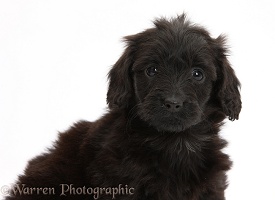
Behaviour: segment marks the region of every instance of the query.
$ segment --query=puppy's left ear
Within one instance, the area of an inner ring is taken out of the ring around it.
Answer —
[[[219,36],[215,41],[216,52],[217,70],[217,77],[216,88],[217,98],[219,99],[223,112],[228,116],[231,121],[237,120],[242,107],[242,104],[239,90],[240,88],[240,83],[238,79],[235,74],[234,70],[231,67],[229,62],[226,57],[226,48],[224,47],[225,43],[225,39],[226,40],[224,36]]]
[[[129,106],[130,100],[133,94],[132,82],[131,73],[131,68],[133,63],[134,57],[133,59],[134,51],[134,44],[131,44],[126,37],[125,40],[128,41],[128,45],[122,55],[112,68],[109,73],[108,75],[109,81],[109,86],[107,94],[107,102],[109,106],[110,109],[117,109],[126,108]]]

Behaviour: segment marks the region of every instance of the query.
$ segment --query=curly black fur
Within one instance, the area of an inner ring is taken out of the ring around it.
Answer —
[[[106,188],[114,188],[121,186],[132,189],[130,193],[116,194],[115,199],[148,200],[224,200],[224,191],[227,185],[225,172],[230,169],[231,163],[228,156],[221,151],[227,143],[218,136],[219,129],[226,116],[233,120],[238,118],[241,107],[240,93],[238,89],[240,85],[226,57],[225,38],[221,36],[213,40],[205,29],[188,22],[183,14],[170,20],[162,18],[155,21],[155,27],[146,30],[138,34],[126,37],[127,46],[124,53],[110,71],[109,76],[109,88],[107,96],[109,112],[99,120],[94,122],[83,121],[76,124],[70,129],[60,135],[53,148],[46,153],[35,158],[29,162],[24,175],[20,176],[15,189],[11,190],[11,194],[6,200],[41,199],[91,199],[95,198],[104,199],[112,199],[112,195],[108,193]],[[75,188],[105,188],[99,196],[84,194],[84,190],[79,189],[79,194],[62,194],[62,184],[71,184]],[[32,194],[20,194],[17,190],[21,187],[26,189],[37,188]],[[50,188],[54,189],[51,194],[46,194],[41,191],[37,193],[38,188]]]

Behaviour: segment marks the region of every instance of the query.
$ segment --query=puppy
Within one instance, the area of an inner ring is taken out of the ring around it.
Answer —
[[[107,95],[109,110],[107,114],[97,121],[93,122],[82,121],[77,123],[65,133],[60,134],[59,138],[54,145],[48,152],[37,157],[30,161],[24,173],[11,190],[7,200],[56,199],[96,199],[151,200],[225,200],[224,191],[227,185],[226,176],[226,171],[230,169],[231,163],[228,156],[221,151],[227,143],[217,134],[227,115],[230,120],[238,119],[241,108],[241,102],[239,90],[240,84],[227,59],[224,36],[213,39],[205,29],[186,20],[185,14],[169,20],[161,18],[154,22],[154,27],[138,34],[125,37],[127,46],[123,54],[109,72],[109,87]]]

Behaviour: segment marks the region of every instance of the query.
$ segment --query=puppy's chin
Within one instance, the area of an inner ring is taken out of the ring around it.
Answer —
[[[197,120],[193,120],[195,121],[191,122],[188,120],[182,120],[182,121],[178,119],[175,119],[171,117],[169,118],[163,118],[159,120],[153,120],[148,123],[160,132],[181,132],[194,125],[199,121]]]
[[[149,125],[156,129],[157,131],[162,132],[181,132],[197,124],[201,121],[202,114],[201,110],[197,104],[189,103],[187,104],[186,104],[184,108],[178,112],[174,113],[168,111],[163,108],[155,108],[150,106],[150,110],[146,105],[141,108],[140,107],[140,112],[138,112],[139,117]]]

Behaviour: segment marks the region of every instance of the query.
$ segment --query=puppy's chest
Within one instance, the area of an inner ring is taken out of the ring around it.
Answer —
[[[192,146],[189,142],[183,147],[179,147],[159,155],[159,158],[155,167],[155,174],[161,181],[161,177],[167,183],[183,185],[190,185],[190,182],[201,182],[201,179],[205,179],[204,178],[205,173],[207,173],[209,164],[204,160],[202,152],[198,149],[199,147]]]
[[[203,151],[203,146],[197,142],[188,140],[183,140],[181,141],[170,148],[160,152],[154,159],[156,159],[153,166],[149,167],[149,173],[151,172],[152,179],[152,183],[156,184],[157,188],[159,188],[158,193],[164,193],[159,196],[163,197],[168,195],[165,199],[169,199],[169,195],[174,197],[171,199],[176,199],[185,197],[189,199],[191,198],[190,195],[195,190],[201,189],[205,185],[208,180],[208,174],[211,170],[213,166],[211,162],[207,158]]]
[[[192,199],[195,191],[201,190],[206,180],[206,176],[208,169],[207,165],[202,158],[202,148],[191,141],[181,140],[174,143],[170,141],[163,142],[157,141],[149,146],[145,145],[132,146],[132,148],[128,145],[128,151],[120,152],[124,155],[119,158],[108,152],[108,158],[105,164],[100,166],[96,165],[91,166],[93,170],[92,177],[92,181],[95,185],[106,186],[106,178],[112,182],[108,184],[115,185],[124,184],[134,188],[135,192],[131,199],[140,199],[141,195],[144,199],[159,200]],[[173,145],[166,146],[163,144],[171,144]]]
[[[140,184],[136,185],[137,191],[146,195],[146,199],[170,200],[179,199],[198,199],[194,197],[195,191],[202,191],[207,181],[206,175],[207,171],[203,166],[203,164],[195,163],[198,162],[195,157],[194,159],[189,151],[189,154],[186,151],[186,154],[177,156],[175,155],[170,158],[167,158],[166,155],[159,155],[158,159],[152,166],[148,167],[148,170],[137,179],[145,181]]]

